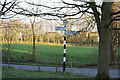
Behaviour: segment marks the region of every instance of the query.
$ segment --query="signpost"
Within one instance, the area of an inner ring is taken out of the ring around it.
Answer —
[[[72,35],[73,34],[77,35],[80,31],[66,31],[66,34]]]
[[[58,30],[62,30],[60,31],[65,30],[67,29],[64,27],[57,27],[54,29]]]
[[[56,27],[55,29],[57,30],[64,31],[64,44],[63,57],[63,72],[65,72],[66,68],[66,34],[72,35],[73,34],[77,34],[81,31],[66,31],[66,26],[68,22],[66,21],[68,20],[65,20],[63,21],[64,27]]]
[[[63,54],[64,52],[63,57],[63,72],[65,72],[66,68],[66,26],[68,22],[66,21],[68,20],[64,20],[63,23],[65,28],[64,33],[64,49]]]

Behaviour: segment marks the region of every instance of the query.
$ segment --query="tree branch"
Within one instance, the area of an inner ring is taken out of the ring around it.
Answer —
[[[75,7],[79,7],[86,8],[90,6],[87,6],[87,3],[81,5],[70,3],[68,3],[63,0],[60,0],[65,4],[70,5],[74,5]]]
[[[100,14],[97,10],[95,3],[96,2],[91,2],[89,3],[91,8],[93,11],[95,19],[97,23],[97,26],[99,32],[100,26]]]
[[[120,11],[112,13],[112,15],[115,15],[120,14]]]

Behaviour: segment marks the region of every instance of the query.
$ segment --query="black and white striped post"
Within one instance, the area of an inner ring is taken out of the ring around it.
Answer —
[[[65,72],[66,68],[66,26],[68,22],[66,21],[68,20],[64,20],[63,22],[65,30],[64,31],[64,49],[63,53],[64,51],[63,58],[63,72]]]
[[[63,54],[64,52],[63,57],[63,72],[65,72],[66,68],[66,34],[73,35],[71,34],[76,34],[76,35],[81,31],[67,31],[66,28],[67,22],[68,24],[67,20],[64,20],[63,23],[64,27],[61,27],[59,26],[54,29],[62,31],[64,30],[64,47]]]

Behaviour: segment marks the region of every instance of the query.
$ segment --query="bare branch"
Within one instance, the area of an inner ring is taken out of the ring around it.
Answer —
[[[112,15],[115,15],[120,14],[120,11],[112,13]]]
[[[91,8],[93,11],[95,18],[98,28],[98,32],[99,31],[100,21],[100,13],[99,13],[95,4],[95,2],[91,2],[89,3]]]
[[[114,21],[120,21],[120,15],[113,17],[111,21],[111,23]]]
[[[4,1],[3,5],[1,2],[0,4],[1,8],[0,12],[0,16],[5,15],[11,11],[11,9],[13,9],[19,2],[16,0],[11,1],[7,2],[7,0],[4,0]]]
[[[44,5],[40,4],[36,4],[28,2],[25,3],[27,3],[34,6],[39,6],[51,9],[56,9],[69,8],[76,8],[74,6],[72,7],[68,6],[70,7],[66,6],[62,7],[51,7]]]
[[[120,30],[120,28],[111,28],[111,30]]]
[[[60,0],[65,4],[70,5],[74,5],[74,7],[80,7],[85,8],[89,7],[87,3],[81,5],[70,3],[68,3],[63,0]]]

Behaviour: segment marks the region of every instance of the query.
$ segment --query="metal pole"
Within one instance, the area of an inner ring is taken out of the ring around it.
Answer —
[[[65,20],[63,21],[65,29],[64,32],[64,50],[63,53],[64,51],[63,58],[63,72],[65,72],[66,68],[66,29],[67,21]]]

